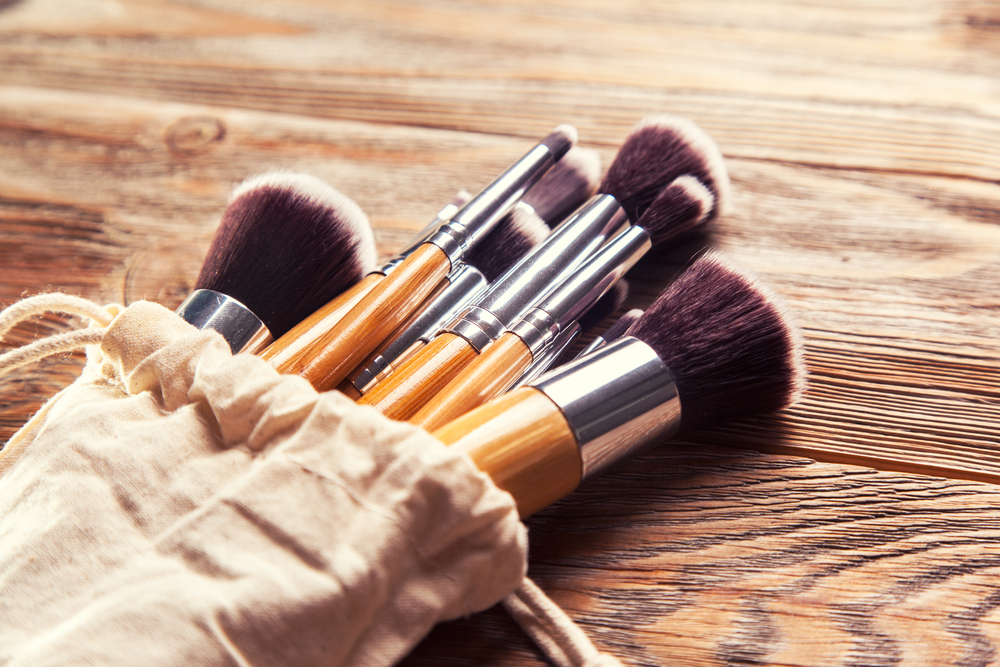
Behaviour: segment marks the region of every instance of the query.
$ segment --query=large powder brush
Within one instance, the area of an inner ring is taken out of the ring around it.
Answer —
[[[273,170],[247,179],[234,188],[191,294],[177,313],[198,327],[216,329],[226,337],[234,351],[258,351],[263,341],[281,336],[313,311],[357,282],[375,265],[375,245],[368,219],[356,203],[318,178],[305,174]]]
[[[528,516],[574,490],[578,484],[648,447],[672,436],[787,407],[799,398],[804,386],[805,372],[799,335],[782,305],[767,288],[718,252],[702,257],[661,295],[623,337],[542,376],[538,380],[483,405],[433,432],[440,440],[465,452],[501,487],[515,496],[521,516]]]

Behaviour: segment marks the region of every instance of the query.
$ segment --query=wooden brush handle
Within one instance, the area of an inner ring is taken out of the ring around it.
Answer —
[[[480,469],[490,475],[496,485],[510,493],[515,499],[521,517],[527,517],[568,494],[576,488],[582,478],[582,464],[575,436],[556,405],[543,393],[531,387],[522,387],[485,404],[434,431],[433,435],[443,442],[468,454]]]
[[[354,385],[350,380],[344,380],[338,385],[336,389],[352,400],[356,401],[360,399],[362,394]]]
[[[361,298],[359,302],[311,347],[302,355],[297,373],[309,380],[315,388],[322,391],[335,387],[342,381],[391,335],[398,325],[416,309],[447,275],[450,269],[450,262],[445,253],[434,245],[424,243]]]
[[[386,378],[358,400],[358,404],[374,406],[390,418],[404,421],[410,418],[429,400],[478,355],[476,349],[462,337],[449,333],[445,333],[438,336]]]
[[[438,428],[506,391],[530,365],[534,355],[520,337],[508,331],[458,373],[455,378],[423,405],[409,421],[430,431]]]
[[[380,273],[370,273],[350,288],[329,302],[268,346],[259,356],[270,362],[275,369],[284,374],[297,374],[301,368],[303,354],[327,332],[376,285],[385,277]]]

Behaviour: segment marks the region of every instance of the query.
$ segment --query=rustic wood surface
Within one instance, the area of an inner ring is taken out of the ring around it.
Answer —
[[[227,0],[0,0],[0,304],[46,290],[63,290],[105,302],[151,298],[173,308],[191,286],[233,182],[267,167],[310,171],[355,199],[372,219],[383,254],[398,247],[461,188],[475,190],[554,126],[568,121],[608,162],[632,123],[651,112],[689,116],[717,138],[734,182],[734,213],[720,220],[706,242],[727,248],[787,298],[804,330],[811,385],[804,401],[786,413],[724,428],[661,449],[575,493],[531,520],[531,574],[605,648],[631,665],[979,665],[1000,663],[1000,492],[1000,365],[1000,6],[983,0],[805,2],[714,0],[693,3],[589,0],[245,3]],[[437,628],[406,665],[539,665],[542,657],[502,612],[495,610]],[[0,380],[0,437],[4,440],[50,395],[78,373],[81,357],[69,355]],[[640,263],[627,307],[644,305],[703,242]],[[69,326],[54,315],[15,330],[3,349]]]

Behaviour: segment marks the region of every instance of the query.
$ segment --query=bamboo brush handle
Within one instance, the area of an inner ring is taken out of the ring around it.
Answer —
[[[428,430],[433,431],[506,391],[532,363],[533,355],[521,338],[510,332],[506,332],[459,372],[457,376],[420,408],[409,421]]]
[[[575,436],[556,405],[540,391],[530,387],[523,387],[489,402],[435,431],[433,435],[443,442],[468,454],[480,469],[490,475],[496,485],[514,496],[521,517],[527,517],[572,492],[578,485],[582,476],[582,464]]]
[[[339,295],[273,342],[260,354],[261,358],[270,362],[275,369],[284,374],[296,374],[300,370],[302,356],[322,335],[328,331],[367,293],[385,277],[380,273],[370,273],[350,288]]]
[[[446,254],[435,245],[424,243],[369,291],[363,298],[308,350],[303,354],[298,374],[306,378],[320,392],[335,387],[342,381],[388,338],[398,325],[416,309],[447,275],[451,266]]]
[[[478,355],[476,349],[462,337],[449,333],[443,333],[435,338],[421,350],[410,358],[395,371],[358,400],[358,404],[374,406],[390,418],[404,421],[410,418],[429,400]]]

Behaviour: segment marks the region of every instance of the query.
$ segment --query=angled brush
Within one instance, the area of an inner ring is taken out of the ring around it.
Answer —
[[[510,326],[504,334],[457,374],[455,378],[433,396],[409,421],[428,430],[433,430],[506,391],[525,373],[535,359],[564,331],[571,329],[575,322],[654,245],[664,242],[674,230],[690,228],[700,223],[714,208],[714,195],[693,176],[685,175],[677,178],[660,193],[636,224],[604,245],[574,274]]]
[[[374,286],[328,330],[312,337],[307,348],[292,366],[283,370],[300,374],[321,390],[335,387],[357,368],[430,296],[468,251],[489,232],[520,199],[570,148],[576,142],[576,130],[565,124],[557,128],[453,215]],[[295,345],[295,341],[283,341],[284,345]]]
[[[728,177],[721,154],[711,139],[690,120],[666,116],[658,116],[641,122],[623,144],[595,196],[555,230],[551,236],[488,290],[486,294],[381,384],[362,398],[359,403],[372,405],[393,419],[408,420],[435,394],[542,298],[576,270],[608,236],[645,214],[657,196],[680,175],[692,175],[716,195],[716,203],[704,221],[714,218],[728,199]],[[685,225],[664,235],[671,238],[697,224],[688,220]],[[627,177],[634,172],[634,181]]]
[[[494,281],[549,234],[549,228],[531,207],[521,202],[468,253],[465,259],[448,277],[447,284],[441,292],[430,297],[430,303],[423,306],[390,337],[390,342],[371,358],[360,371],[354,373],[338,387],[341,392],[355,400],[393,371],[393,365],[401,363],[418,351],[442,327],[466,307]]]
[[[366,216],[353,201],[317,178],[304,174],[276,171],[248,178],[234,189],[196,281],[194,290],[176,311],[182,318],[198,327],[218,330],[235,351],[258,351],[273,337],[280,337],[311,312],[357,282],[374,264],[374,239]]]
[[[805,373],[798,334],[774,296],[755,279],[734,266],[719,253],[703,256],[659,297],[624,337],[547,374],[530,384],[484,404],[434,432],[440,440],[467,453],[498,485],[515,496],[521,516],[530,515],[572,491],[580,483],[648,446],[677,434],[699,430],[744,417],[779,410],[794,402],[804,387]]]

